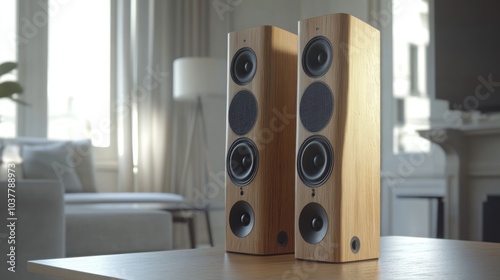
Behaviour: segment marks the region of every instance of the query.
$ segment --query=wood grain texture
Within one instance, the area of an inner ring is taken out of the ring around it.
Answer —
[[[240,196],[240,188],[234,184],[229,177],[226,169],[226,251],[263,255],[272,254],[292,253],[294,249],[294,177],[295,167],[294,160],[296,131],[295,126],[296,119],[297,49],[297,35],[272,26],[262,26],[255,28],[234,32],[228,34],[228,69],[235,52],[244,47],[249,47],[254,51],[257,57],[257,69],[255,77],[249,84],[241,86],[234,83],[228,70],[228,97],[227,111],[235,94],[244,89],[251,91],[254,95],[258,104],[258,114],[255,126],[248,134],[242,136],[250,139],[257,145],[259,156],[257,175],[249,185],[241,188],[245,193]],[[252,207],[255,217],[254,227],[248,236],[240,238],[233,234],[228,224],[230,208],[239,200],[247,201]],[[241,137],[233,133],[227,122],[226,159],[228,150],[232,143]],[[285,231],[288,235],[288,245],[280,247],[276,239],[280,231]]]
[[[304,205],[313,202],[320,203],[328,214],[329,229],[325,238],[317,244],[310,244],[304,241],[296,225],[296,257],[302,259],[320,260],[330,262],[342,262],[376,258],[379,256],[380,216],[380,42],[379,31],[356,18],[346,14],[334,14],[299,21],[299,55],[303,52],[305,45],[315,36],[325,36],[332,45],[334,53],[332,65],[326,74],[316,79],[308,77],[299,64],[298,103],[308,85],[314,82],[321,81],[328,85],[333,92],[334,100],[334,110],[332,118],[325,128],[317,133],[309,133],[297,118],[297,151],[304,140],[315,134],[322,135],[329,139],[334,151],[334,167],[330,177],[322,186],[315,188],[316,196],[311,196],[312,189],[308,187],[296,175],[296,222]],[[355,254],[349,249],[352,236],[357,236],[361,242],[360,251]]]
[[[271,256],[254,256],[242,254],[225,253],[223,248],[216,248],[98,256],[32,261],[28,262],[28,270],[35,273],[66,279],[87,279],[91,280],[112,279],[147,280],[174,279],[446,279],[497,279],[500,274],[500,244],[452,240],[405,237],[382,237],[380,259],[367,261],[336,264],[296,260],[293,254]]]

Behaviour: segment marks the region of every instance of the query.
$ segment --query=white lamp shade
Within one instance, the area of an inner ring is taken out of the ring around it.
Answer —
[[[225,60],[221,59],[202,57],[185,57],[176,59],[175,58],[173,66],[174,71],[173,79],[174,99],[181,101],[194,101],[198,97],[215,96],[226,97],[226,65]]]

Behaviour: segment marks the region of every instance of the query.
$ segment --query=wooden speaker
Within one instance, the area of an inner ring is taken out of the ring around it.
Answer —
[[[294,253],[294,191],[295,169],[294,160],[296,131],[295,127],[296,119],[297,51],[297,35],[272,26],[262,26],[228,34],[228,84],[226,162],[226,251],[261,255]]]
[[[330,262],[343,262],[379,258],[380,216],[380,38],[379,31],[355,17],[345,14],[333,14],[299,21],[299,50],[297,112],[296,186],[295,215],[296,232],[295,239],[295,258]]]

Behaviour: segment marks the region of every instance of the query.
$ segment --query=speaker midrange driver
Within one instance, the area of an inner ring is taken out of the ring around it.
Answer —
[[[334,160],[334,152],[328,140],[323,136],[315,135],[304,141],[299,150],[297,158],[297,168],[300,179],[309,187],[314,188],[323,184],[329,177],[332,171]]]
[[[257,172],[258,166],[258,151],[256,146],[250,139],[246,138],[240,138],[232,144],[228,151],[227,166],[228,174],[233,183],[239,186],[245,186],[249,184],[255,176]]]

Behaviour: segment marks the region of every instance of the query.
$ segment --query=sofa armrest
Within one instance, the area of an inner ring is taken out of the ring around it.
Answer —
[[[5,181],[0,181],[0,263],[4,264],[0,274],[0,279],[51,279],[33,274],[27,271],[27,261],[30,260],[65,257],[65,228],[63,188],[61,184],[57,181],[37,180],[21,180],[16,182],[14,190],[11,194],[15,195],[15,217],[18,219],[14,221],[8,221],[8,183]],[[11,257],[7,256],[10,251],[10,246],[15,246],[15,273],[9,272],[7,263]],[[15,244],[8,244],[9,237],[15,234]],[[5,225],[13,222],[15,225],[15,231],[10,229]]]

